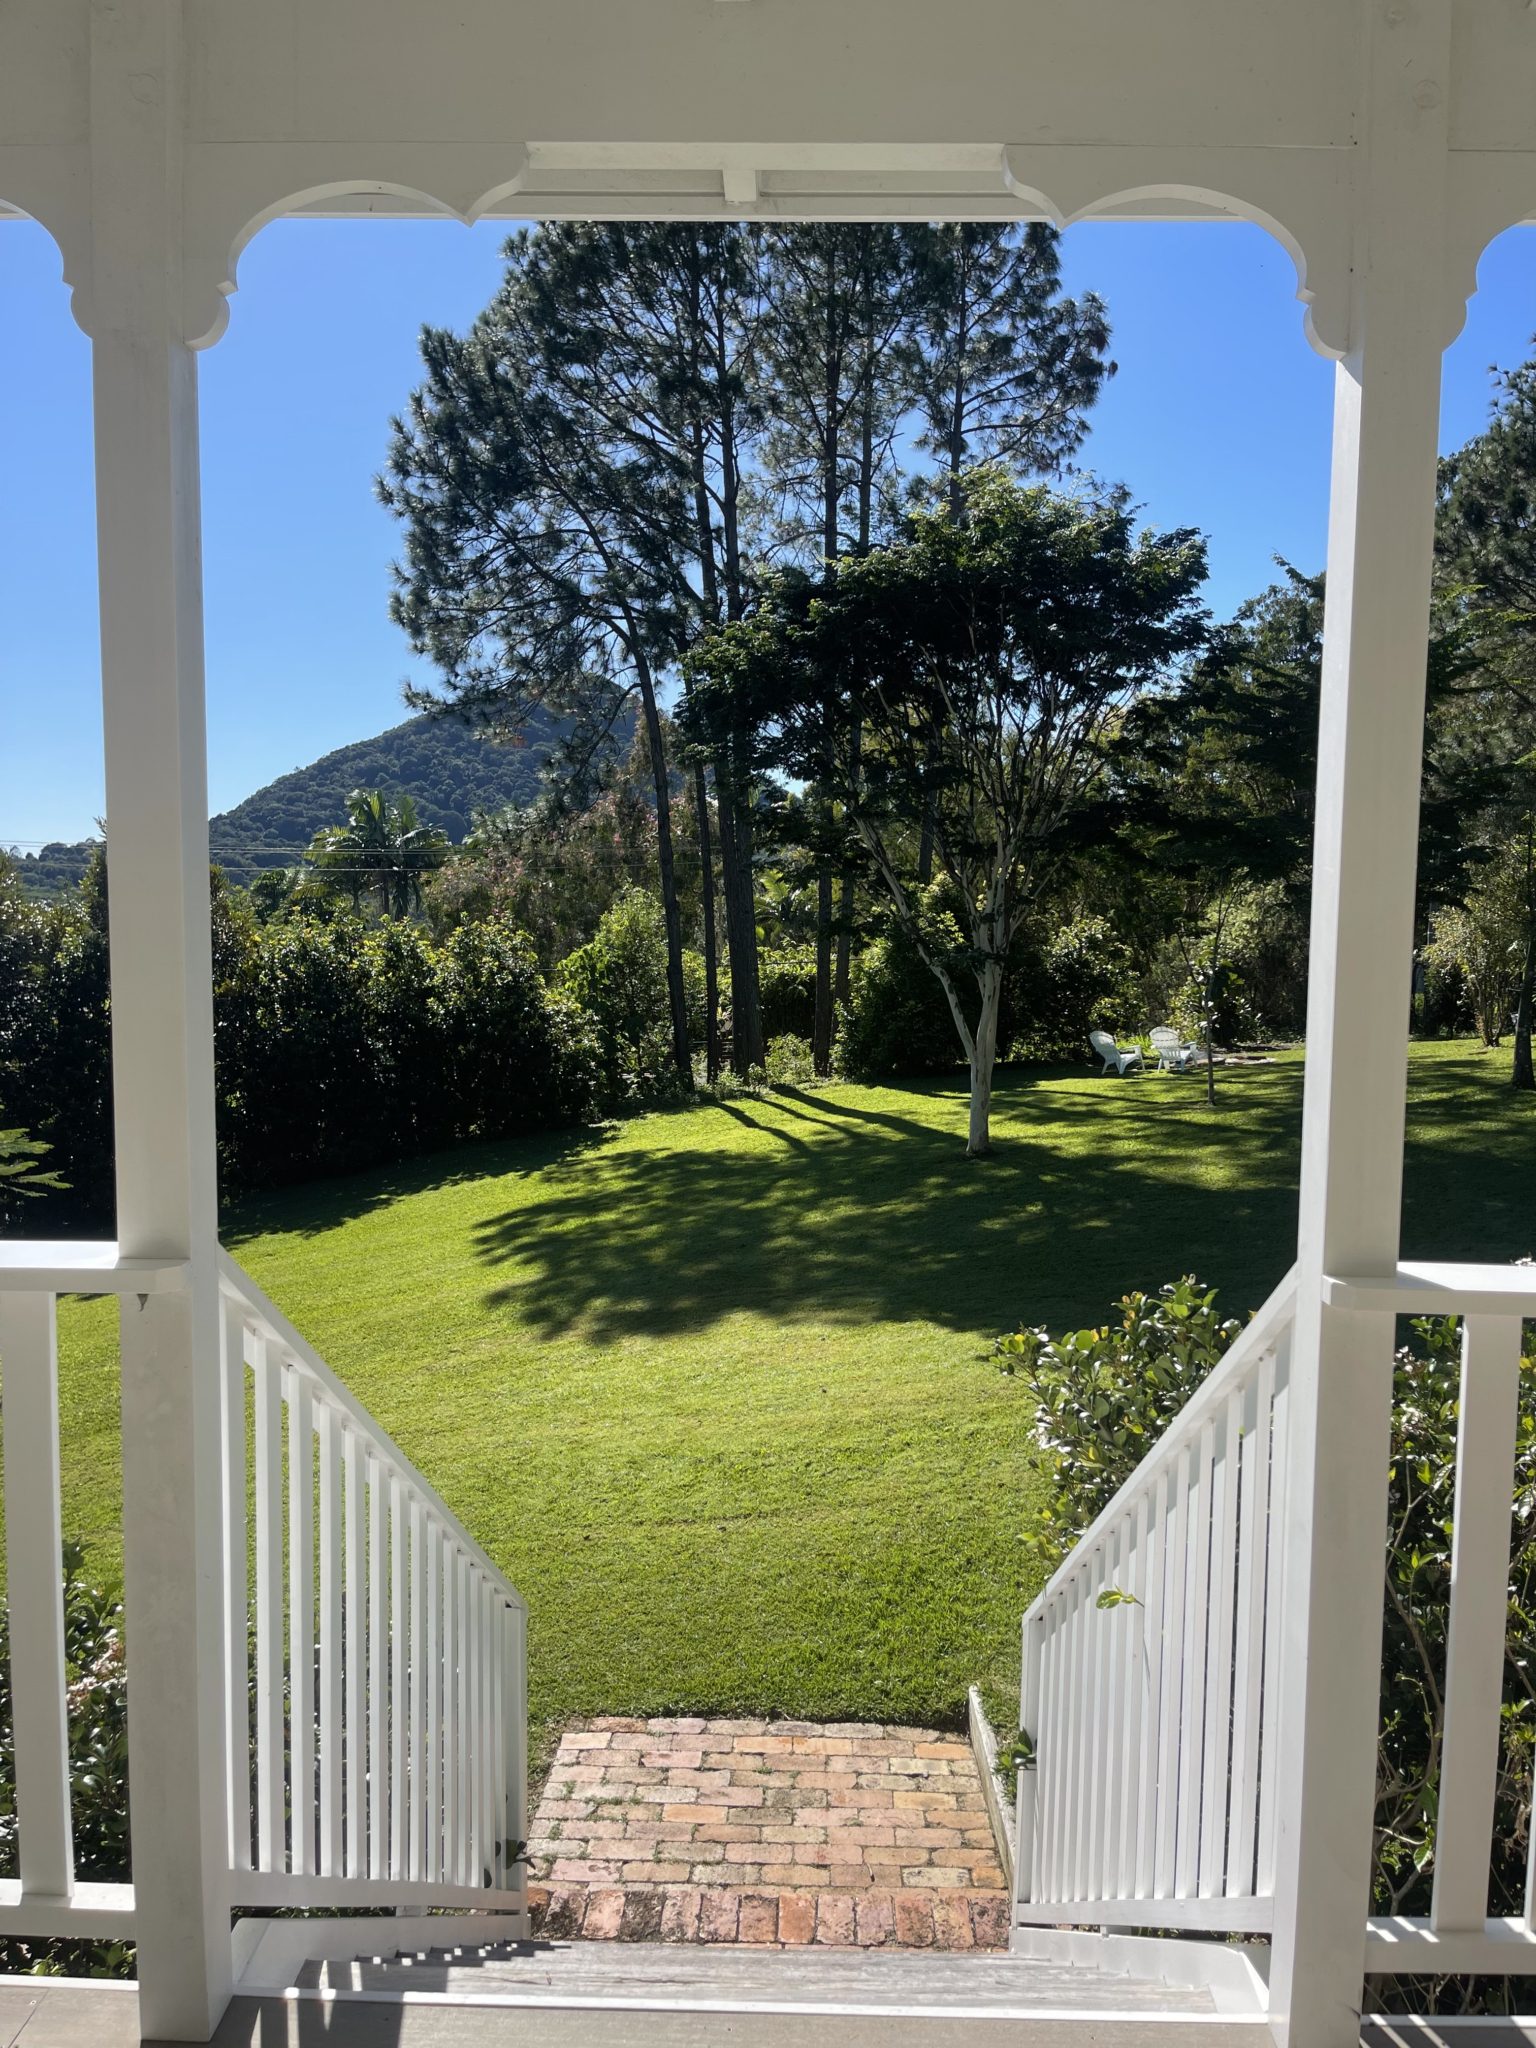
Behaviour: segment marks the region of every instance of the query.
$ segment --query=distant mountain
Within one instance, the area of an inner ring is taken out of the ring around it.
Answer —
[[[25,854],[11,853],[9,858],[20,879],[24,894],[50,899],[63,895],[83,878],[92,848],[97,842],[86,841],[77,843],[54,842],[46,844],[40,851]]]
[[[412,796],[422,821],[440,826],[455,843],[468,836],[474,812],[530,803],[539,791],[541,771],[558,737],[556,721],[531,722],[520,744],[491,744],[457,721],[420,715],[370,739],[337,750],[270,783],[210,823],[210,855],[232,880],[244,881],[258,871],[295,864],[322,826],[344,822],[346,799],[354,789],[380,789],[393,798]]]
[[[457,843],[470,832],[474,812],[530,803],[539,791],[541,771],[558,736],[555,720],[532,721],[520,745],[492,744],[457,722],[418,715],[372,739],[351,744],[280,777],[210,821],[210,855],[232,880],[243,882],[259,871],[295,864],[322,827],[343,822],[347,797],[355,788],[382,789],[391,797],[412,796],[422,821],[438,825]],[[50,844],[38,853],[13,858],[27,893],[54,896],[76,883],[84,873],[92,842]]]

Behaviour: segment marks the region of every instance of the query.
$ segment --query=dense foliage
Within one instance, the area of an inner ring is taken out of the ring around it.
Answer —
[[[942,990],[914,942],[899,927],[871,944],[853,965],[849,996],[843,1012],[840,1051],[845,1070],[854,1077],[871,1080],[955,1071],[962,1064],[962,1053]],[[958,947],[958,930],[952,927],[954,944]]]
[[[659,895],[655,817],[647,745],[638,734],[626,754],[607,764],[584,793],[547,787],[534,803],[480,814],[468,839],[425,890],[425,912],[438,933],[464,921],[501,913],[530,935],[545,974],[594,935],[604,915],[628,889],[642,888]],[[696,932],[703,921],[700,868],[695,831],[687,831],[677,845],[674,879],[681,915],[688,929]],[[670,780],[682,814],[692,826],[696,793],[674,769]],[[670,762],[677,754],[672,727],[664,719],[663,732]]]
[[[24,1129],[15,1127],[7,1129],[0,1128],[0,1221],[27,1199],[37,1199],[49,1192],[62,1192],[66,1185],[55,1171],[42,1163],[51,1149],[45,1142],[31,1138]]]
[[[1218,1314],[1215,1293],[1187,1276],[1150,1295],[1136,1291],[1121,1298],[1117,1321],[1056,1336],[1044,1328],[1024,1328],[998,1339],[996,1350],[1002,1372],[1017,1380],[1034,1405],[1034,1433],[1047,1486],[1025,1538],[1052,1570],[1082,1531],[1090,1526],[1217,1364],[1238,1333],[1239,1324]]]
[[[86,1882],[123,1883],[130,1880],[126,1671],[121,1589],[87,1568],[82,1546],[66,1541],[63,1554],[64,1652],[74,1858],[77,1877]],[[12,1939],[0,1942],[0,1972],[132,1976],[133,1951],[125,1945]],[[0,1744],[0,1870],[8,1880],[17,1878],[19,1845],[12,1746],[8,1739]],[[0,1727],[9,1735],[12,1724],[8,1607],[0,1599]]]
[[[445,864],[450,846],[445,834],[434,826],[423,823],[409,794],[394,799],[381,789],[351,791],[347,800],[345,824],[323,827],[308,850],[307,861],[315,880],[346,896],[356,912],[366,901],[386,917],[402,918],[421,909],[424,880]]]
[[[708,718],[735,704],[758,723],[769,759],[783,776],[820,787],[839,808],[871,874],[880,904],[939,982],[971,1072],[971,1154],[989,1149],[988,1112],[1005,980],[1020,931],[1062,881],[1101,801],[1103,746],[1142,693],[1167,679],[1204,638],[1204,545],[1193,531],[1137,532],[1125,504],[1023,486],[996,466],[963,471],[964,520],[953,509],[914,512],[890,545],[841,559],[817,580],[792,572],[768,583],[750,613],[705,640],[684,662],[690,688]],[[933,943],[924,916],[931,874],[941,878],[960,944]]]
[[[216,883],[213,894],[214,1005],[221,1177],[225,1192],[294,1181],[430,1151],[472,1137],[496,1137],[568,1124],[589,1113],[600,1095],[598,1050],[591,1018],[545,986],[528,940],[498,916],[467,923],[437,940],[411,921],[296,916],[260,923],[241,894]],[[71,1192],[51,1199],[100,1224],[112,1215],[110,1075],[102,862],[83,890],[59,905],[28,901],[0,875],[0,1098],[37,1141],[47,1142]]]
[[[840,558],[869,558],[904,497],[923,497],[941,524],[963,528],[964,474],[985,457],[1018,474],[1056,475],[1083,442],[1088,411],[1112,367],[1103,305],[1063,293],[1058,234],[1047,225],[818,223],[765,231],[749,224],[553,223],[511,237],[501,287],[467,332],[423,331],[423,380],[395,425],[379,493],[403,525],[393,614],[442,679],[423,696],[512,734],[551,710],[571,722],[570,767],[583,775],[633,705],[650,750],[658,890],[668,939],[667,988],[673,1063],[685,1086],[692,1075],[672,798],[659,705],[667,680],[693,695],[686,656],[744,615],[769,563],[794,560],[813,575]],[[731,1022],[728,1053],[739,1074],[762,1064],[764,1045],[754,893],[763,762],[759,733],[742,706],[716,694],[687,719],[696,785],[693,827],[709,900],[717,855]],[[856,886],[830,790],[813,780],[800,804],[783,807],[815,872],[814,1060],[830,1070],[834,994],[846,991],[848,947],[833,944],[838,894],[846,933]],[[705,911],[706,1035],[711,1072],[717,1056],[717,979],[707,968],[716,933]]]
[[[1093,1028],[1134,1035],[1144,1021],[1147,990],[1135,969],[1131,949],[1106,918],[1089,914],[1050,926],[1041,921],[1024,925],[1014,944],[1000,999],[999,1040],[1007,1060],[1080,1062]],[[856,962],[842,1021],[841,1056],[845,1072],[870,1079],[954,1071],[964,1063],[945,993],[910,937],[899,925],[862,951]],[[923,915],[929,952],[941,951],[963,968],[966,955],[959,925],[942,910],[944,890],[931,891]]]
[[[26,898],[0,856],[0,1100],[6,1125],[17,1124],[50,1147],[49,1163],[70,1184],[69,1196],[46,1195],[31,1205],[30,1231],[46,1235],[45,1218],[62,1207],[104,1225],[110,1218],[112,1173],[111,1078],[104,860],[98,847],[83,885],[58,903]]]
[[[667,942],[663,909],[656,896],[631,888],[605,914],[591,940],[567,956],[556,975],[556,987],[594,1021],[600,1049],[603,1099],[615,1105],[655,1102],[677,1087],[667,1020]],[[696,1032],[703,1022],[703,969],[696,955],[684,955],[685,990],[691,1025]]]
[[[27,851],[14,849],[7,856],[23,893],[45,898],[56,897],[79,885],[86,874],[97,840],[85,840],[77,842],[49,842],[38,849]]]

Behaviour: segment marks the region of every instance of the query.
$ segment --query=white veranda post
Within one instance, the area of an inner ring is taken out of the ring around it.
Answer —
[[[122,1254],[186,1260],[185,1290],[122,1298],[122,1365],[125,1591],[129,1685],[132,1848],[142,2025],[147,2037],[205,2041],[228,1997],[230,1972],[220,1621],[219,1309],[195,358],[182,338],[178,15],[152,0],[128,0],[94,14],[92,43],[92,268],[82,314],[92,338],[106,771],[118,1236]]]
[[[1406,1082],[1405,1040],[1409,1007],[1441,358],[1446,335],[1443,309],[1444,99],[1450,12],[1442,0],[1372,9],[1369,63],[1370,186],[1358,225],[1350,352],[1337,369],[1321,718],[1293,1382],[1294,1474],[1285,1539],[1286,1637],[1280,1666],[1279,1805],[1271,2021],[1277,2041],[1292,2048],[1352,2048],[1357,2041],[1369,1880],[1379,1698],[1394,1321],[1391,1312],[1347,1310],[1323,1302],[1324,1274],[1392,1275],[1398,1261]]]

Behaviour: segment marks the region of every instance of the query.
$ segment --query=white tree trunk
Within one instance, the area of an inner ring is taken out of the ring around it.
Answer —
[[[978,981],[981,992],[981,1010],[970,1054],[970,1105],[967,1156],[982,1156],[990,1150],[989,1123],[993,1076],[996,1058],[1002,982],[1002,967],[1000,961],[990,960],[979,970]]]

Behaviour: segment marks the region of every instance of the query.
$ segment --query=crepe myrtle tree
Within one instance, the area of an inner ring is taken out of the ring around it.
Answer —
[[[987,1153],[1001,995],[1011,948],[1030,910],[1062,864],[1094,829],[1102,743],[1136,697],[1202,643],[1207,619],[1198,597],[1205,573],[1205,544],[1193,530],[1139,533],[1124,499],[1096,502],[1018,483],[994,466],[967,472],[963,522],[943,510],[915,512],[897,544],[841,559],[823,579],[780,576],[747,618],[695,652],[695,687],[729,691],[769,729],[781,773],[834,788],[900,925],[941,985],[970,1068],[969,1155]],[[962,930],[959,950],[937,940],[918,866],[924,816],[930,817],[937,880]],[[861,736],[856,774],[850,757],[853,732]]]

